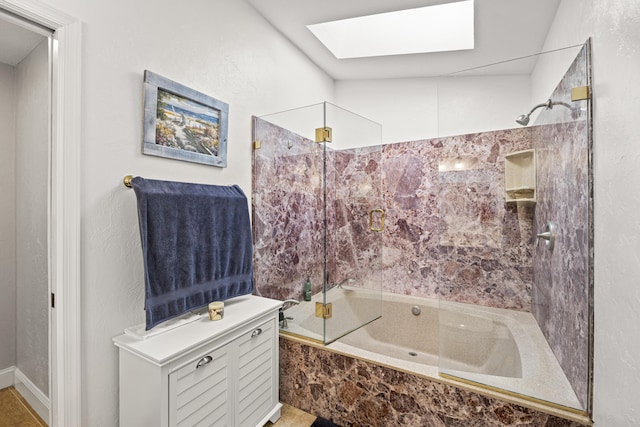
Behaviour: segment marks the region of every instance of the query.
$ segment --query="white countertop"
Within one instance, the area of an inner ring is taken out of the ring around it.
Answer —
[[[224,319],[213,321],[209,320],[208,313],[201,315],[199,319],[147,338],[140,338],[126,333],[113,338],[115,345],[124,350],[137,354],[146,359],[159,365],[164,364],[209,340],[213,337],[221,336],[270,312],[277,310],[282,305],[282,301],[275,300],[252,295],[246,295],[224,301]]]

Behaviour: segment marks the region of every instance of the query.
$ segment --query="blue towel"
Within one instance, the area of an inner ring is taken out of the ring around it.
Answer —
[[[253,293],[252,234],[246,196],[238,186],[218,186],[151,180],[135,177],[131,182],[137,198],[145,274],[145,305],[147,330],[165,320],[204,306],[213,301],[222,301],[233,297]]]

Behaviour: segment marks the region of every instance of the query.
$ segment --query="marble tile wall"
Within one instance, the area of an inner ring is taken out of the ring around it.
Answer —
[[[504,154],[531,147],[531,130],[524,128],[393,144],[376,147],[327,152],[327,257],[328,283],[334,283],[348,277],[357,279],[356,285],[393,292],[521,310],[530,310],[533,207],[525,205],[505,205],[504,200]],[[263,143],[254,156],[254,221],[256,252],[256,288],[259,294],[279,298],[297,296],[306,275],[311,274],[315,285],[321,283],[322,170],[319,145],[256,118],[255,137]],[[369,231],[369,211],[376,208],[384,208],[386,217],[384,233]]]
[[[381,186],[381,147],[363,148],[345,151],[335,151],[261,119],[254,117],[254,140],[261,141],[261,149],[254,150],[253,170],[254,279],[257,294],[278,299],[302,299],[302,286],[308,276],[311,280],[314,293],[320,292],[325,279],[323,269],[326,262],[326,281],[330,286],[347,278],[357,278],[360,286],[380,289],[382,278],[380,274],[368,274],[380,269],[382,235],[369,231],[369,211],[383,206]],[[324,229],[325,217],[327,226],[326,243],[326,258],[323,250],[325,240]],[[323,187],[323,176],[326,172],[327,186]],[[322,208],[326,192],[327,209]]]
[[[500,427],[513,425],[536,427],[577,427],[581,424],[534,410],[488,397],[449,385],[433,381],[306,345],[280,337],[280,400],[285,403],[330,420],[344,427],[426,426],[433,427]]]
[[[532,311],[574,390],[584,407],[588,407],[590,320],[592,305],[590,298],[591,274],[593,265],[590,243],[593,235],[591,174],[589,162],[591,140],[586,108],[588,101],[571,102],[571,88],[587,85],[586,46],[577,57],[551,97],[554,102],[560,101],[566,103],[543,112],[538,118],[532,134],[533,145],[536,149],[538,173],[537,177],[538,195],[535,219],[536,233],[544,232],[547,221],[554,223],[558,229],[553,253],[543,244],[536,245],[533,260]]]
[[[328,181],[328,242],[329,250],[327,256],[333,263],[328,282],[332,284],[348,278],[357,280],[349,285],[377,289],[382,287],[383,251],[384,232],[380,233],[371,230],[369,225],[381,227],[380,213],[369,214],[372,210],[384,208],[382,170],[382,146],[328,152],[329,170],[334,172]]]
[[[526,205],[507,205],[504,201],[504,155],[531,147],[531,129],[512,129],[506,130],[386,145],[383,150],[383,188],[388,221],[388,227],[384,236],[383,261],[385,265],[383,285],[387,291],[430,297],[439,297],[443,300],[530,311],[532,227],[533,207]]]

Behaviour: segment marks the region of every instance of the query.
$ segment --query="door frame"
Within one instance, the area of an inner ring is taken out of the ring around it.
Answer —
[[[49,369],[50,384],[49,388],[50,410],[49,425],[58,427],[82,425],[81,411],[82,407],[81,390],[82,381],[80,285],[80,182],[81,100],[81,24],[78,20],[45,4],[32,0],[0,0],[0,8],[53,30],[50,145],[51,157],[49,210],[48,215],[49,243],[49,287],[52,297],[55,296],[55,306],[50,308]]]

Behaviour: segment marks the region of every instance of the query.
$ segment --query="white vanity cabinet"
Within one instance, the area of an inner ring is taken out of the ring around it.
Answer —
[[[211,322],[206,315],[196,321],[145,339],[126,334],[114,338],[114,343],[119,349],[120,373],[120,427],[222,426],[237,427],[258,427],[269,421],[275,422],[279,418],[281,405],[278,401],[278,310],[282,302],[251,295],[225,301],[224,319]]]

